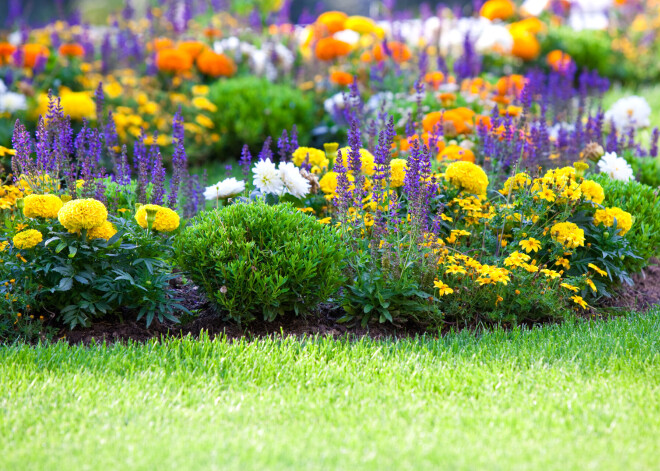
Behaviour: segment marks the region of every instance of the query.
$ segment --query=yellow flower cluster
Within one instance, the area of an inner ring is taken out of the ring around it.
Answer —
[[[567,248],[576,248],[584,245],[585,240],[584,231],[575,224],[570,222],[563,222],[553,225],[550,231],[552,239],[560,243]]]
[[[18,187],[11,185],[2,185],[0,188],[0,209],[9,209],[13,208],[16,204],[17,200],[23,197],[23,193]]]
[[[24,208],[23,210],[25,217],[32,218],[40,217],[41,218],[52,219],[57,218],[59,210],[62,208],[63,204],[62,200],[56,195],[49,194],[45,195],[41,195],[31,194],[24,198]]]
[[[12,240],[15,247],[19,249],[29,249],[34,247],[38,244],[43,240],[43,235],[37,230],[33,229],[29,229],[18,233],[14,236]]]
[[[101,225],[91,229],[88,231],[87,235],[89,239],[103,239],[108,240],[114,236],[118,232],[114,226],[111,222],[106,220]]]
[[[528,186],[532,183],[532,178],[526,173],[522,172],[516,174],[512,177],[508,178],[503,185],[503,187],[499,192],[506,196],[513,191],[518,191]]]
[[[617,207],[612,207],[610,208],[600,209],[595,212],[593,222],[597,226],[601,224],[607,227],[611,227],[614,225],[614,221],[616,218],[617,231],[618,235],[623,236],[631,229],[633,222],[631,214]]]
[[[458,188],[473,194],[480,195],[485,194],[489,183],[488,178],[486,174],[481,167],[470,162],[464,161],[458,161],[450,164],[446,169],[445,174],[445,178]]]
[[[71,200],[63,205],[58,214],[58,218],[61,224],[68,230],[73,232],[85,229],[86,230],[92,229],[101,226],[106,220],[108,214],[104,204],[97,200],[91,199],[83,199]]]
[[[604,191],[601,185],[596,182],[589,180],[585,180],[581,183],[580,188],[582,195],[586,201],[590,201],[596,204],[600,204],[604,201],[605,197]]]
[[[391,187],[396,188],[404,186],[404,181],[407,168],[407,161],[404,159],[392,159],[390,162],[390,183]]]
[[[147,211],[152,210],[156,211],[155,218],[152,225],[152,229],[159,232],[171,232],[175,230],[179,227],[180,221],[179,215],[174,211],[166,207],[150,204],[140,206],[135,215],[135,219],[141,227],[146,229],[148,227],[148,223],[147,219],[148,215]]]
[[[539,198],[553,203],[558,197],[563,202],[579,200],[582,195],[581,186],[577,182],[575,178],[575,167],[562,167],[564,168],[553,169],[549,170],[542,178],[535,179],[532,188],[532,192]]]
[[[319,149],[308,147],[300,147],[293,152],[292,156],[294,164],[300,167],[306,159],[311,167],[319,167],[319,169],[328,168],[329,162],[324,151]]]

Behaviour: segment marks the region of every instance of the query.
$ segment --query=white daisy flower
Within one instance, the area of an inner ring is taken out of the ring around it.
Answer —
[[[633,169],[624,158],[618,157],[616,153],[612,152],[605,154],[598,162],[598,166],[601,173],[605,173],[615,180],[628,181],[634,178]]]
[[[257,189],[264,193],[271,193],[279,195],[282,191],[283,185],[280,174],[275,165],[270,159],[258,161],[252,170],[254,176],[253,183]]]
[[[206,188],[204,194],[205,199],[210,201],[212,200],[225,199],[242,193],[245,189],[245,182],[236,180],[235,178],[228,178],[213,185]]]

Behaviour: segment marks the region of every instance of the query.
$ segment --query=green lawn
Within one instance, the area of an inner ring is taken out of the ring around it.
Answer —
[[[464,332],[442,338],[404,341],[264,340],[234,342],[184,339],[146,345],[74,347],[64,345],[0,347],[0,470],[160,470],[385,469],[624,470],[660,469],[660,311],[645,315],[634,314],[611,321],[550,326],[531,330],[495,331],[478,336]]]

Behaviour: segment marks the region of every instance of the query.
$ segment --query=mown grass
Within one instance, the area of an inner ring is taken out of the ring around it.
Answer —
[[[584,322],[532,329],[498,330],[477,335],[465,331],[443,337],[393,341],[312,339],[267,339],[237,342],[184,339],[145,344],[80,346],[54,345],[33,347],[22,345],[0,347],[0,470],[82,470],[351,469],[441,469],[564,470],[656,469],[660,468],[660,310],[646,315],[636,314],[606,322]]]

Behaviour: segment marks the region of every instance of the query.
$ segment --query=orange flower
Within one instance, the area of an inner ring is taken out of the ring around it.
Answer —
[[[329,78],[331,82],[336,84],[340,86],[347,86],[353,83],[354,79],[353,75],[347,72],[341,71],[333,71]]]
[[[319,16],[316,22],[317,25],[321,31],[329,35],[336,33],[345,29],[345,23],[349,16],[344,13],[337,11],[331,11],[323,13]]]
[[[509,0],[487,0],[482,6],[480,13],[481,16],[487,18],[491,21],[496,19],[505,20],[511,17],[515,14],[515,5]]]
[[[404,44],[400,42],[396,41],[391,41],[387,43],[387,47],[390,53],[390,55],[395,61],[399,63],[408,61],[412,56],[410,49]],[[385,59],[385,52],[382,44],[377,44],[373,47],[372,52],[373,58],[377,61],[381,61]]]
[[[170,49],[174,47],[172,40],[168,38],[160,37],[162,38],[156,38],[150,42],[147,46],[149,50],[152,50],[156,52],[160,52],[161,50]]]
[[[370,52],[366,51],[360,55],[360,61],[364,63],[368,63],[372,62],[373,58]]]
[[[325,61],[329,61],[345,55],[349,54],[351,50],[350,44],[330,37],[326,38],[323,38],[318,41],[315,48],[315,54],[318,59]]]
[[[409,150],[414,141],[420,141],[420,137],[416,134],[415,134],[405,139],[401,139],[399,144],[401,152],[405,152]],[[426,146],[430,148],[430,141],[431,135],[425,131],[422,135],[421,139]],[[442,151],[445,147],[445,144],[443,140],[437,139],[435,145],[438,151]]]
[[[193,61],[191,57],[185,52],[175,49],[163,49],[158,52],[156,59],[156,65],[160,71],[177,73],[189,71],[191,69]]]
[[[496,82],[495,88],[498,94],[502,96],[507,95],[513,95],[518,96],[522,91],[525,85],[525,78],[521,75],[513,74],[508,76],[502,77]]]
[[[7,63],[8,63],[11,56],[15,51],[16,49],[17,48],[10,43],[6,42],[2,42],[1,44],[0,42],[0,64]]]
[[[186,53],[194,60],[207,48],[206,44],[198,41],[186,41],[179,43],[177,49]]]
[[[33,68],[37,62],[40,57],[49,58],[50,52],[48,48],[40,44],[27,44],[22,47],[23,63],[24,67]]]
[[[546,60],[549,66],[553,68],[556,72],[564,71],[568,68],[572,61],[572,59],[570,55],[560,50],[554,50],[547,54]]]
[[[61,56],[72,57],[82,57],[85,52],[83,46],[77,43],[71,43],[67,44],[63,44],[60,46],[58,51]]]
[[[491,117],[490,116],[482,115],[476,115],[475,118],[475,127],[483,126],[487,129],[491,129],[492,127]]]
[[[440,128],[440,132],[444,132],[446,134],[448,132],[447,125],[450,124],[455,128],[448,134],[464,134],[471,133],[473,128],[473,118],[476,112],[464,107],[460,107],[454,109],[443,111],[432,112],[426,115],[422,123],[424,130],[428,132],[433,132],[442,120],[444,126],[444,130]]]
[[[526,30],[519,28],[511,28],[510,32],[513,38],[514,42],[512,49],[512,55],[513,55],[527,61],[535,60],[539,56],[541,47],[539,42],[535,35]]]
[[[469,149],[456,145],[448,145],[443,151],[438,154],[437,159],[442,160],[466,161],[474,163],[475,161],[475,156],[473,152]]]
[[[236,67],[234,63],[230,58],[223,54],[219,54],[207,49],[198,56],[196,63],[199,70],[204,74],[213,77],[217,77],[221,76],[228,77],[234,75],[236,71]]]
[[[204,36],[210,39],[214,39],[221,38],[222,36],[222,31],[216,28],[209,27],[204,30]]]
[[[425,82],[431,85],[433,89],[437,90],[444,80],[444,74],[440,71],[436,71],[432,72],[426,73],[425,78]]]

